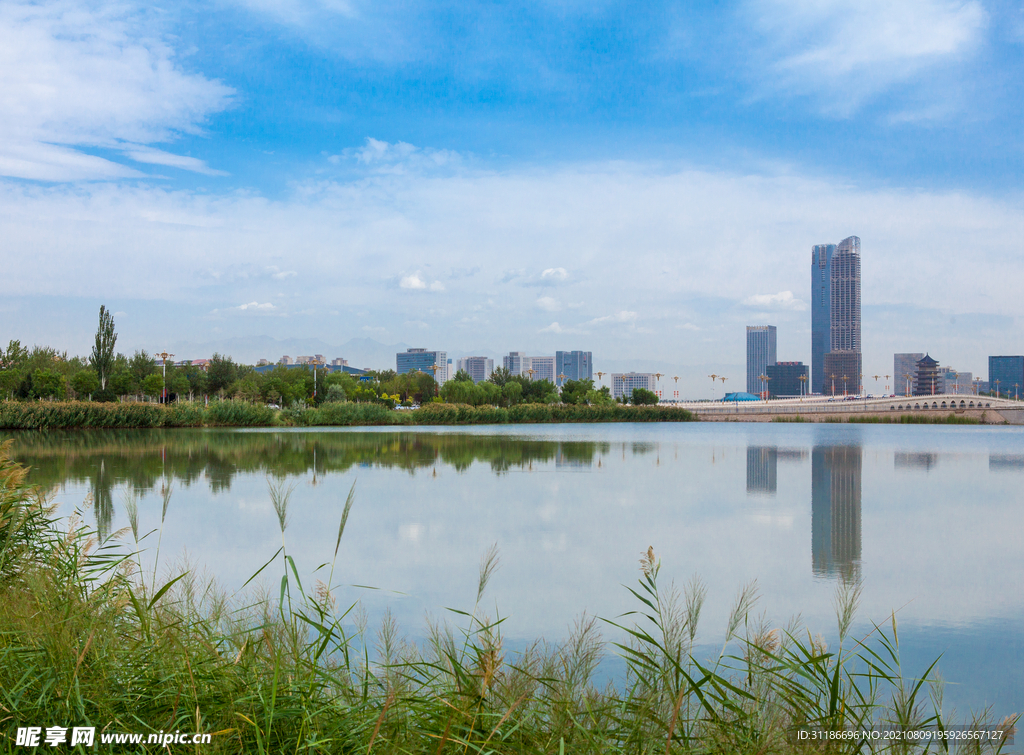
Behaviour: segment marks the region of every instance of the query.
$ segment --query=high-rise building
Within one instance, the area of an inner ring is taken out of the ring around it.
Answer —
[[[556,385],[561,387],[564,381],[571,380],[584,380],[593,379],[593,373],[592,352],[586,351],[556,351],[554,364]]]
[[[818,576],[834,576],[857,577],[861,567],[861,534],[862,508],[861,497],[862,451],[860,446],[815,446],[812,450],[812,572]]]
[[[765,374],[769,378],[767,388],[770,398],[802,396],[807,392],[807,384],[808,371],[807,366],[798,361],[789,361],[787,362],[777,362],[767,367]]]
[[[913,387],[916,377],[916,364],[926,355],[923,353],[895,353],[894,358],[893,384],[895,388],[894,394],[907,396],[912,395]]]
[[[479,383],[484,381],[492,374],[494,367],[494,363],[493,359],[480,356],[473,356],[462,358],[457,360],[457,364],[456,371],[465,371],[472,379],[474,383]]]
[[[814,393],[826,393],[826,385],[831,386],[831,375],[835,369],[842,369],[852,383],[848,386],[848,392],[861,393],[861,243],[859,237],[850,236],[837,245],[823,244],[812,247],[811,295],[812,323],[812,352],[811,379]],[[828,353],[840,353],[846,356],[832,358],[831,370],[826,364]]]
[[[642,388],[654,392],[656,388],[656,381],[654,373],[634,373],[611,373],[612,393],[612,397],[616,399],[623,398],[629,398],[635,388]]]
[[[522,375],[527,374],[525,370],[530,369],[530,359],[525,352],[513,351],[503,358],[503,367],[508,370],[513,375]]]
[[[832,259],[836,250],[836,244],[821,244],[812,246],[811,293],[812,344],[811,365],[811,393],[824,393],[824,356],[831,348],[831,296],[830,291]]]
[[[439,386],[448,380],[448,360],[446,351],[429,351],[424,348],[409,348],[406,353],[396,353],[396,371],[399,375],[415,371],[423,372],[434,377]]]
[[[555,356],[535,356],[529,357],[530,363],[530,367],[533,371],[531,379],[535,381],[546,380],[553,383],[555,382]]]
[[[765,374],[767,366],[776,363],[777,327],[769,325],[762,326],[747,326],[746,330],[747,336],[747,392],[753,394],[760,394],[762,390],[762,382],[760,376]]]
[[[822,393],[833,395],[855,395],[860,393],[860,380],[862,372],[861,353],[852,351],[833,351],[825,354],[824,362],[825,382]]]
[[[1024,394],[1024,356],[989,356],[989,391],[998,391],[1001,397],[1018,397]]]

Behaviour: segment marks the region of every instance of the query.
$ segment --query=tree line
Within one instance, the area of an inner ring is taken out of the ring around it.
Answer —
[[[144,350],[137,350],[130,356],[116,351],[117,334],[112,314],[101,305],[94,345],[89,357],[72,356],[45,346],[26,347],[12,339],[6,349],[0,348],[0,400],[72,399],[105,402],[127,399],[180,400],[238,399],[289,408],[348,401],[381,403],[390,408],[434,402],[505,407],[523,404],[565,404],[603,406],[615,403],[607,387],[596,388],[592,380],[567,380],[560,391],[550,380],[533,380],[498,367],[485,382],[476,383],[462,370],[440,387],[430,373],[414,372],[399,375],[393,370],[369,371],[363,377],[305,365],[294,369],[281,365],[259,373],[253,366],[235,363],[230,356],[214,354],[205,369],[195,365],[164,364]],[[659,403],[655,393],[635,388],[630,402],[641,405]]]

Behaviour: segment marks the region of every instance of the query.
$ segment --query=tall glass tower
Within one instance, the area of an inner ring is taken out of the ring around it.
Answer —
[[[765,374],[768,366],[777,363],[777,330],[776,326],[765,325],[767,326],[747,326],[747,392],[758,395],[762,389],[761,375]]]
[[[810,393],[823,393],[824,377],[824,355],[831,350],[831,288],[832,260],[837,248],[835,244],[819,244],[812,247],[811,290],[812,348],[811,365],[811,377]]]
[[[844,392],[851,387],[854,393],[859,393],[861,388],[861,242],[858,236],[850,236],[837,245],[825,244],[812,247],[811,291],[812,295],[812,354],[811,373],[812,391],[818,393],[832,392],[834,383],[829,373],[836,374],[841,380]]]

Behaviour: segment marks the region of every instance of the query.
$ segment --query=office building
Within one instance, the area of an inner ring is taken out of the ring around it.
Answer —
[[[775,326],[767,325],[763,326],[747,326],[746,330],[747,336],[747,376],[746,391],[753,394],[760,394],[763,388],[761,376],[766,374],[767,366],[776,363],[777,330]]]
[[[347,366],[349,362],[345,359],[341,358],[336,358],[331,361],[330,365],[335,366]]]
[[[778,449],[774,446],[747,446],[746,489],[748,495],[757,494],[775,495],[777,491],[777,479]]]
[[[535,381],[546,380],[553,383],[555,382],[555,356],[535,356],[529,357],[530,363],[530,368],[534,371],[531,373],[526,373],[531,375],[531,379]]]
[[[484,381],[492,374],[494,367],[494,363],[493,359],[480,356],[473,356],[462,358],[457,360],[457,367],[456,371],[465,371],[472,379],[474,383],[479,383]]]
[[[923,353],[894,353],[893,393],[904,396],[912,395],[913,386],[916,378],[916,364],[926,355]]]
[[[927,354],[922,359],[917,362],[916,369],[916,375],[914,383],[914,396],[929,396],[941,394],[939,374],[939,363]]]
[[[855,577],[859,575],[861,564],[861,497],[862,451],[860,446],[815,446],[812,450],[812,569],[813,575],[826,577],[833,576]]]
[[[566,380],[593,380],[593,373],[592,352],[586,351],[556,351],[554,364],[556,385],[560,388]]]
[[[525,352],[513,351],[503,358],[503,367],[509,371],[513,375],[520,375],[529,374],[525,371],[530,369],[530,359]]]
[[[824,360],[825,384],[822,392],[829,395],[856,395],[860,393],[860,379],[862,371],[861,356],[860,352],[846,351],[833,351],[826,354]]]
[[[808,366],[798,361],[788,361],[786,362],[778,362],[767,366],[765,374],[769,378],[767,387],[769,398],[776,398],[802,396],[807,392]]]
[[[825,244],[815,245],[812,249],[811,291],[812,327],[812,353],[811,378],[813,393],[824,393],[831,388],[831,376],[837,369],[847,376],[849,393],[861,393],[861,243],[859,237],[850,236],[837,245]],[[833,359],[830,367],[828,353],[838,353],[845,355]]]
[[[654,373],[611,373],[612,393],[612,397],[616,399],[623,398],[629,398],[635,388],[642,388],[654,392],[656,388],[656,382]]]
[[[951,367],[938,367],[938,382],[939,392],[945,394],[969,394],[973,392],[972,377],[972,373],[968,372],[959,372]]]
[[[417,371],[432,375],[439,386],[444,384],[448,378],[448,368],[449,362],[445,351],[429,351],[424,348],[410,348],[406,352],[396,354],[396,373],[401,374]]]
[[[1024,356],[989,356],[989,391],[998,391],[1000,397],[1019,397],[1024,391]]]
[[[830,288],[832,259],[836,250],[836,244],[820,244],[812,247],[811,293],[812,344],[811,367],[811,392],[820,394],[824,392],[824,356],[831,348],[831,299]]]

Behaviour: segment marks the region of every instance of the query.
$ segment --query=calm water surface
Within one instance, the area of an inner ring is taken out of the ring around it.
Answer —
[[[57,487],[65,513],[92,501],[84,516],[107,533],[126,525],[123,498],[129,488],[138,494],[142,532],[160,528],[163,486],[174,489],[162,534],[162,561],[187,558],[230,590],[241,586],[281,545],[281,534],[268,492],[269,481],[293,486],[285,541],[306,574],[332,557],[344,499],[354,481],[357,494],[335,570],[347,586],[339,591],[341,602],[361,600],[373,619],[389,607],[412,636],[421,632],[425,614],[472,607],[481,555],[496,542],[502,563],[487,592],[488,607],[505,615],[508,637],[559,639],[582,612],[611,618],[635,607],[623,586],[636,580],[640,555],[652,545],[663,563],[662,576],[681,584],[697,573],[710,587],[699,640],[719,642],[732,601],[740,587],[756,578],[761,596],[759,607],[772,622],[784,623],[797,613],[814,633],[834,634],[833,593],[843,575],[859,576],[864,584],[859,627],[863,630],[897,612],[902,648],[910,668],[940,655],[946,702],[964,713],[992,704],[996,716],[1024,709],[1024,492],[1024,428],[702,423],[674,425],[559,425],[441,429],[325,429],[314,431],[137,431],[16,434],[15,456],[32,467],[32,481]],[[145,541],[152,554],[156,535]]]

